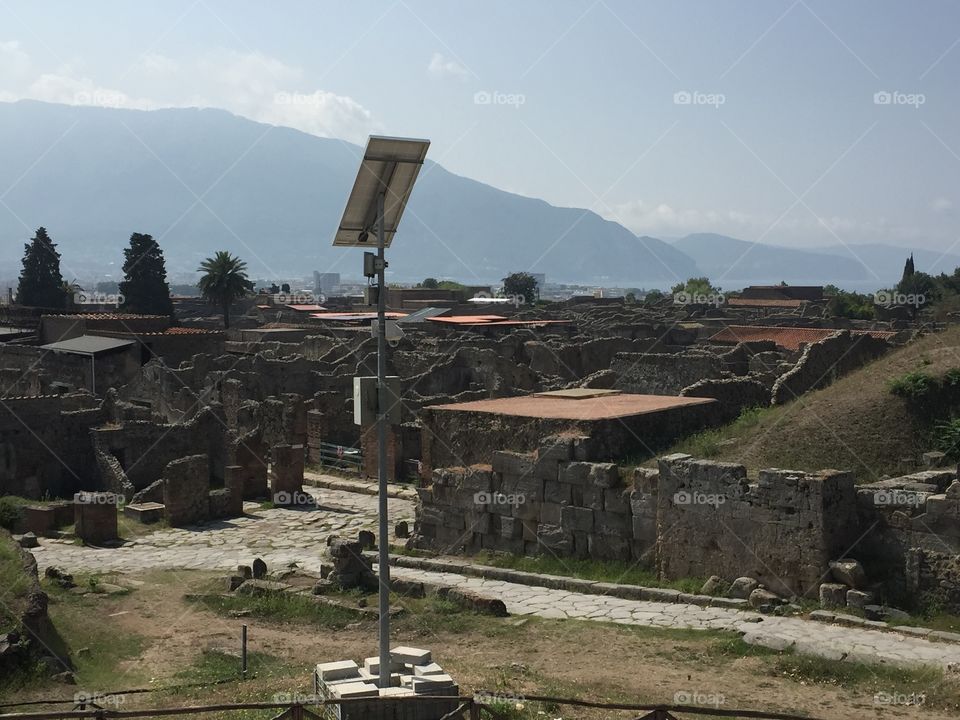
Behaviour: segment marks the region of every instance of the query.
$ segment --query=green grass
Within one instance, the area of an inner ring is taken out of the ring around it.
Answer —
[[[254,617],[266,619],[281,623],[306,623],[329,629],[341,629],[361,618],[360,613],[349,608],[322,603],[308,597],[281,593],[258,596],[207,594],[192,597],[191,601],[195,602],[218,614],[228,616],[239,611],[245,611]]]
[[[702,431],[679,442],[669,451],[673,453],[686,453],[698,458],[712,458],[719,455],[726,441],[738,438],[756,429],[766,423],[772,422],[781,409],[774,407],[756,407],[744,409],[734,421],[723,426]]]
[[[842,661],[801,655],[783,655],[770,668],[771,674],[782,676],[804,684],[833,685],[841,688],[893,695],[923,697],[922,704],[943,707],[957,707],[960,702],[960,691],[955,683],[948,682],[942,670],[933,666],[905,667]]]
[[[174,684],[213,683],[229,680],[240,680],[242,676],[242,666],[239,650],[236,654],[214,649],[209,649],[203,651],[194,663],[176,673],[174,677]],[[279,658],[265,653],[247,651],[247,678],[275,675],[286,670],[286,663]]]
[[[470,558],[480,564],[529,572],[570,577],[587,580],[640,586],[669,588],[691,593],[698,593],[703,585],[704,579],[690,578],[668,581],[659,579],[654,572],[639,567],[632,563],[570,558],[560,558],[544,556],[528,557],[503,554],[482,552]]]

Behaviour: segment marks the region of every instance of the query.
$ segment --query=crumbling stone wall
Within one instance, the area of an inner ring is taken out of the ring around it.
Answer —
[[[842,330],[821,341],[807,345],[795,367],[778,378],[773,387],[772,396],[773,404],[781,404],[789,401],[808,391],[827,386],[839,377],[885,353],[892,346],[889,342],[864,334],[854,336],[847,330]]]
[[[639,353],[617,353],[609,367],[619,378],[613,387],[628,392],[644,394],[676,395],[684,388],[703,379],[718,379],[724,376],[722,360],[716,355],[691,351],[683,353],[665,354]]]
[[[856,538],[857,516],[853,474],[827,470],[814,474],[785,470],[761,470],[757,483],[748,483],[743,465],[695,460],[687,455],[672,455],[659,459],[658,517],[658,572],[664,577],[697,577],[714,574],[730,579],[747,574],[778,593],[815,595],[831,561],[845,552]]]
[[[654,568],[664,578],[703,577],[716,574],[730,580],[747,574],[783,594],[815,594],[832,561],[841,555],[857,536],[857,516],[852,474],[830,471],[814,474],[782,470],[763,470],[757,482],[749,483],[742,465],[695,460],[683,454],[661,458],[658,471],[638,469],[629,476],[615,464],[588,461],[591,438],[566,436],[545,439],[534,453],[495,452],[492,464],[436,469],[429,484],[420,488],[413,546],[445,552],[499,551],[531,555],[542,553],[605,560],[633,561]]]
[[[721,417],[723,422],[728,422],[738,417],[743,410],[748,408],[769,406],[770,402],[770,392],[763,384],[750,377],[738,377],[734,378],[714,379],[701,380],[681,390],[680,396],[703,397],[709,397],[718,400],[717,411]]]
[[[206,455],[192,455],[168,462],[163,474],[163,500],[165,516],[171,526],[179,526],[195,524],[209,520],[210,508],[209,501],[210,487],[208,466],[209,462]]]

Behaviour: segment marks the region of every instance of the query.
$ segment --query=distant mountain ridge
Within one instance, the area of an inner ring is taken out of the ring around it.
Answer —
[[[46,226],[62,254],[65,278],[87,272],[119,274],[123,250],[132,231],[151,233],[163,248],[171,274],[192,273],[203,258],[222,248],[246,259],[254,277],[285,279],[308,277],[314,270],[358,277],[361,256],[357,250],[332,248],[331,241],[359,163],[363,148],[339,140],[320,138],[288,128],[267,126],[215,109],[169,109],[146,112],[19,101],[0,105],[0,277],[17,275],[24,244],[38,225]],[[877,289],[897,282],[909,250],[879,245],[839,246],[802,250],[748,242],[716,234],[700,233],[669,241],[634,233],[585,209],[552,206],[545,201],[513,194],[455,174],[427,159],[389,256],[388,280],[411,281],[430,276],[487,284],[515,271],[545,273],[549,281],[625,287],[668,287],[689,277],[707,275],[724,289],[781,282]],[[960,256],[916,250],[917,270],[948,273],[960,264]]]
[[[313,270],[359,276],[359,251],[332,248],[331,242],[364,149],[338,140],[320,138],[287,128],[266,126],[220,110],[186,109],[143,111],[66,106],[23,101],[0,104],[0,188],[14,187],[3,200],[14,212],[0,211],[0,263],[17,264],[31,229],[45,225],[64,256],[64,265],[122,261],[122,249],[132,231],[152,233],[164,250],[171,271],[193,271],[201,259],[220,248],[243,256],[255,276],[309,275]],[[427,160],[390,253],[391,278],[399,280],[448,275],[465,282],[493,282],[514,271],[544,272],[551,280],[603,284],[662,285],[697,273],[696,264],[682,252],[655,238],[638,238],[624,227],[587,210],[552,206],[541,200],[523,197],[456,175]]]

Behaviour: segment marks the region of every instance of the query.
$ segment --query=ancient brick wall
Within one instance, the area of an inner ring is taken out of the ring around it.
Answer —
[[[589,461],[591,438],[570,436],[545,439],[535,453],[495,452],[492,464],[434,469],[430,484],[419,489],[414,546],[445,552],[499,551],[530,555],[543,553],[601,560],[633,561],[654,568],[663,578],[702,577],[717,574],[729,580],[748,574],[775,590],[788,594],[816,593],[830,561],[842,555],[856,537],[857,517],[852,475],[831,471],[815,474],[777,470],[762,471],[757,483],[748,482],[744,466],[695,460],[682,454],[661,459],[659,471],[638,468],[628,476],[615,464]]]
[[[209,500],[210,486],[209,481],[208,458],[204,455],[194,455],[178,459],[168,463],[163,473],[164,484],[163,497],[166,518],[171,526],[189,525],[207,521],[210,511]]]
[[[854,336],[846,329],[820,341],[807,345],[795,367],[778,378],[773,387],[772,400],[774,404],[781,404],[789,401],[810,390],[827,386],[839,377],[881,355],[892,347],[887,341],[874,338],[866,334]]]
[[[708,378],[719,378],[723,376],[723,363],[718,356],[706,353],[694,352],[661,354],[621,353],[616,355],[610,364],[610,368],[618,377],[615,387],[626,392],[645,394],[676,395],[684,388],[700,380]]]

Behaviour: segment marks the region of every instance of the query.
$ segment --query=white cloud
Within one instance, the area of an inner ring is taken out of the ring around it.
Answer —
[[[467,77],[468,71],[460,64],[454,60],[448,59],[440,53],[434,53],[427,67],[428,72],[435,77],[452,77],[462,79]]]
[[[947,198],[942,196],[939,196],[931,202],[931,209],[937,212],[945,212],[952,209],[954,206],[954,202]]]
[[[67,104],[146,109],[169,107],[211,107],[222,108],[257,121],[293,128],[322,137],[333,137],[363,143],[368,135],[380,129],[369,111],[352,98],[310,87],[302,69],[258,52],[242,53],[217,49],[190,60],[178,60],[154,53],[143,55],[118,80],[127,90],[104,86],[69,65],[44,69],[14,41],[0,42],[0,99],[4,101],[31,99]]]

